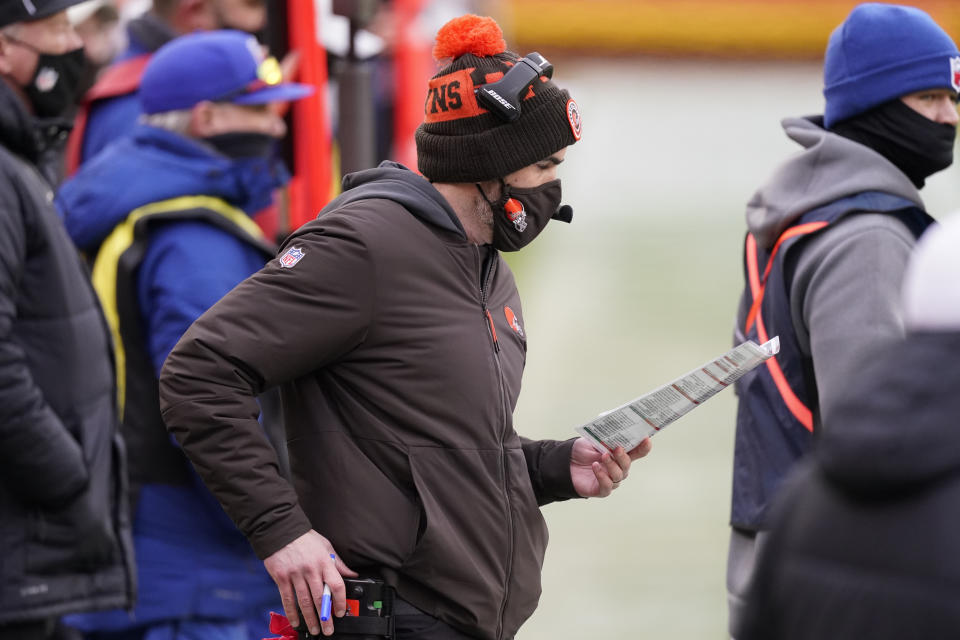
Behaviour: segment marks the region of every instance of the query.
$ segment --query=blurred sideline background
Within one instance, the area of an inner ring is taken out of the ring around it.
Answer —
[[[830,32],[857,3],[825,0],[709,1],[515,0],[489,6],[507,32],[507,43],[520,54],[537,49],[556,64],[555,80],[577,99],[584,121],[584,138],[571,149],[561,170],[565,199],[576,210],[572,226],[555,223],[530,247],[507,258],[517,273],[529,341],[528,362],[515,420],[518,430],[531,437],[568,438],[575,426],[695,368],[730,347],[735,306],[743,283],[741,262],[745,203],[778,162],[800,148],[781,132],[782,117],[822,113],[822,56]],[[693,640],[726,638],[725,570],[736,396],[728,389],[655,437],[653,452],[633,467],[630,480],[609,499],[545,506],[551,537],[544,569],[544,589],[539,609],[518,635],[519,640],[584,637],[609,639],[661,638]],[[960,169],[956,165],[930,179],[922,193],[931,213],[941,219],[960,206]],[[917,2],[956,38],[960,35],[960,2]]]
[[[741,259],[745,203],[775,166],[799,148],[782,134],[780,118],[822,113],[821,66],[828,35],[857,3],[845,0],[385,0],[392,19],[378,25],[385,40],[370,46],[401,52],[383,66],[397,81],[392,157],[413,165],[412,131],[420,120],[433,35],[446,20],[465,11],[494,16],[504,29],[508,46],[522,55],[536,49],[555,64],[555,80],[578,100],[585,132],[561,168],[565,199],[576,210],[572,226],[554,222],[528,249],[508,256],[521,289],[529,346],[525,385],[515,417],[518,430],[526,436],[567,439],[577,426],[704,363],[731,347],[732,323],[742,283]],[[518,640],[565,638],[720,640],[726,637],[725,571],[735,408],[734,392],[727,390],[656,436],[652,455],[634,465],[630,480],[610,499],[551,505],[543,509],[551,531],[540,608],[518,634]],[[294,108],[293,151],[297,176],[279,213],[280,232],[312,217],[336,189],[339,157],[331,139],[336,133],[337,95],[327,90]],[[327,57],[345,56],[347,25],[333,34],[332,0],[270,0],[271,16],[287,16],[268,35],[295,48],[316,37],[318,59],[302,66],[300,80],[326,85]],[[923,192],[930,213],[941,218],[960,208],[960,169],[955,166],[931,178]],[[924,0],[911,3],[928,11],[956,40],[960,35],[960,1]],[[124,20],[149,8],[150,0],[99,0],[95,5],[116,4]],[[119,44],[107,39],[105,59]],[[361,55],[370,38],[356,40]],[[331,80],[337,81],[337,64],[330,65]]]

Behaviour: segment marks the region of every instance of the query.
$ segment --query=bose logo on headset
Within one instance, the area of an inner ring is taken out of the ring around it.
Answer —
[[[475,93],[479,104],[499,117],[509,122],[517,119],[520,115],[520,101],[530,84],[540,77],[552,78],[553,66],[540,53],[534,52],[519,61],[498,81],[476,89]]]

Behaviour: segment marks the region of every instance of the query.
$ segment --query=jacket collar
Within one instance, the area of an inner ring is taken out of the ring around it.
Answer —
[[[7,79],[0,79],[0,143],[9,150],[28,159],[32,163],[36,163],[39,153],[38,137],[36,133],[36,126],[34,118],[29,114],[21,99],[9,85]]]

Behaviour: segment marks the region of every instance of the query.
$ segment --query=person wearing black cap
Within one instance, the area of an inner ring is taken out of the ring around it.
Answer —
[[[46,162],[51,124],[71,102],[80,41],[67,20],[65,9],[76,2],[65,0],[11,0],[0,4],[0,291],[0,541],[0,638],[23,640],[48,638],[57,618],[65,613],[131,605],[135,583],[125,487],[124,451],[120,443],[109,332],[85,270],[52,205],[53,172]]]
[[[824,64],[825,111],[823,117],[787,118],[782,123],[787,135],[805,149],[779,166],[746,206],[747,232],[744,254],[745,286],[739,307],[735,341],[751,338],[761,341],[779,334],[781,353],[737,382],[738,403],[727,580],[731,628],[735,627],[757,548],[762,546],[768,506],[792,465],[815,446],[824,418],[844,395],[864,362],[902,338],[904,331],[899,294],[901,279],[916,239],[931,222],[919,192],[928,177],[952,164],[958,117],[956,102],[960,84],[960,51],[945,31],[925,12],[912,7],[867,2],[856,7],[829,38]],[[824,427],[844,429],[843,423]]]
[[[344,193],[288,239],[275,260],[229,293],[193,324],[166,360],[159,384],[163,419],[208,486],[250,541],[277,583],[290,621],[326,635],[377,625],[376,616],[342,617],[361,584],[346,592],[343,577],[382,578],[397,598],[379,601],[391,607],[396,640],[473,637],[494,640],[511,639],[537,606],[547,533],[540,506],[570,498],[608,496],[626,477],[632,462],[651,450],[647,439],[632,451],[598,452],[583,439],[531,441],[518,436],[512,421],[526,358],[527,328],[514,278],[500,251],[517,251],[535,239],[553,217],[570,221],[570,207],[562,207],[558,167],[583,130],[577,103],[551,80],[550,63],[535,53],[523,58],[507,51],[498,25],[491,19],[465,15],[446,24],[438,33],[434,56],[446,65],[428,82],[424,122],[416,134],[420,176],[395,162],[345,176]],[[278,474],[276,457],[257,424],[256,394],[280,386],[293,483]],[[323,617],[325,585],[332,593],[332,617]]]
[[[48,181],[55,183],[60,180],[62,155],[72,124],[65,115],[76,99],[84,63],[82,42],[70,24],[65,9],[78,2],[67,0],[36,2],[32,0],[16,0],[4,3],[0,10],[0,21],[3,25],[2,38],[4,49],[5,68],[0,70],[12,91],[26,104],[35,119],[34,152],[38,158],[36,164]]]
[[[128,452],[140,596],[133,611],[114,610],[70,617],[66,622],[100,640],[125,640],[158,637],[174,640],[203,637],[207,640],[260,640],[267,632],[269,610],[281,606],[274,585],[246,542],[193,472],[190,465],[170,439],[160,419],[156,379],[166,355],[192,322],[239,282],[259,269],[276,251],[249,216],[271,203],[275,192],[290,176],[275,156],[276,141],[286,133],[285,125],[269,104],[305,97],[313,87],[282,82],[278,61],[265,55],[253,35],[226,30],[189,34],[162,46],[145,69],[139,96],[142,118],[132,135],[110,146],[64,183],[55,200],[72,240],[93,260],[93,279],[115,337],[123,432]]]

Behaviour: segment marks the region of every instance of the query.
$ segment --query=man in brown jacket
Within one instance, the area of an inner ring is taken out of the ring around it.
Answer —
[[[548,79],[553,68],[536,53],[521,60],[508,51],[494,20],[464,15],[441,28],[433,55],[451,61],[429,82],[424,123],[417,132],[418,166],[424,178],[393,162],[345,177],[344,193],[287,241],[278,258],[231,292],[194,324],[168,358],[159,381],[164,419],[204,479],[253,546],[278,584],[290,622],[305,622],[312,634],[333,634],[334,621],[317,621],[325,583],[333,593],[334,615],[343,616],[347,604],[342,576],[378,576],[395,590],[395,638],[512,638],[537,605],[547,532],[538,506],[573,497],[606,497],[627,475],[631,462],[650,451],[649,440],[632,451],[597,452],[585,440],[533,441],[519,437],[511,425],[526,355],[526,331],[514,278],[498,250],[517,250],[532,240],[553,216],[570,221],[556,175],[568,147],[581,137],[577,103]],[[281,386],[293,485],[281,478],[275,456],[257,424],[257,393]]]

